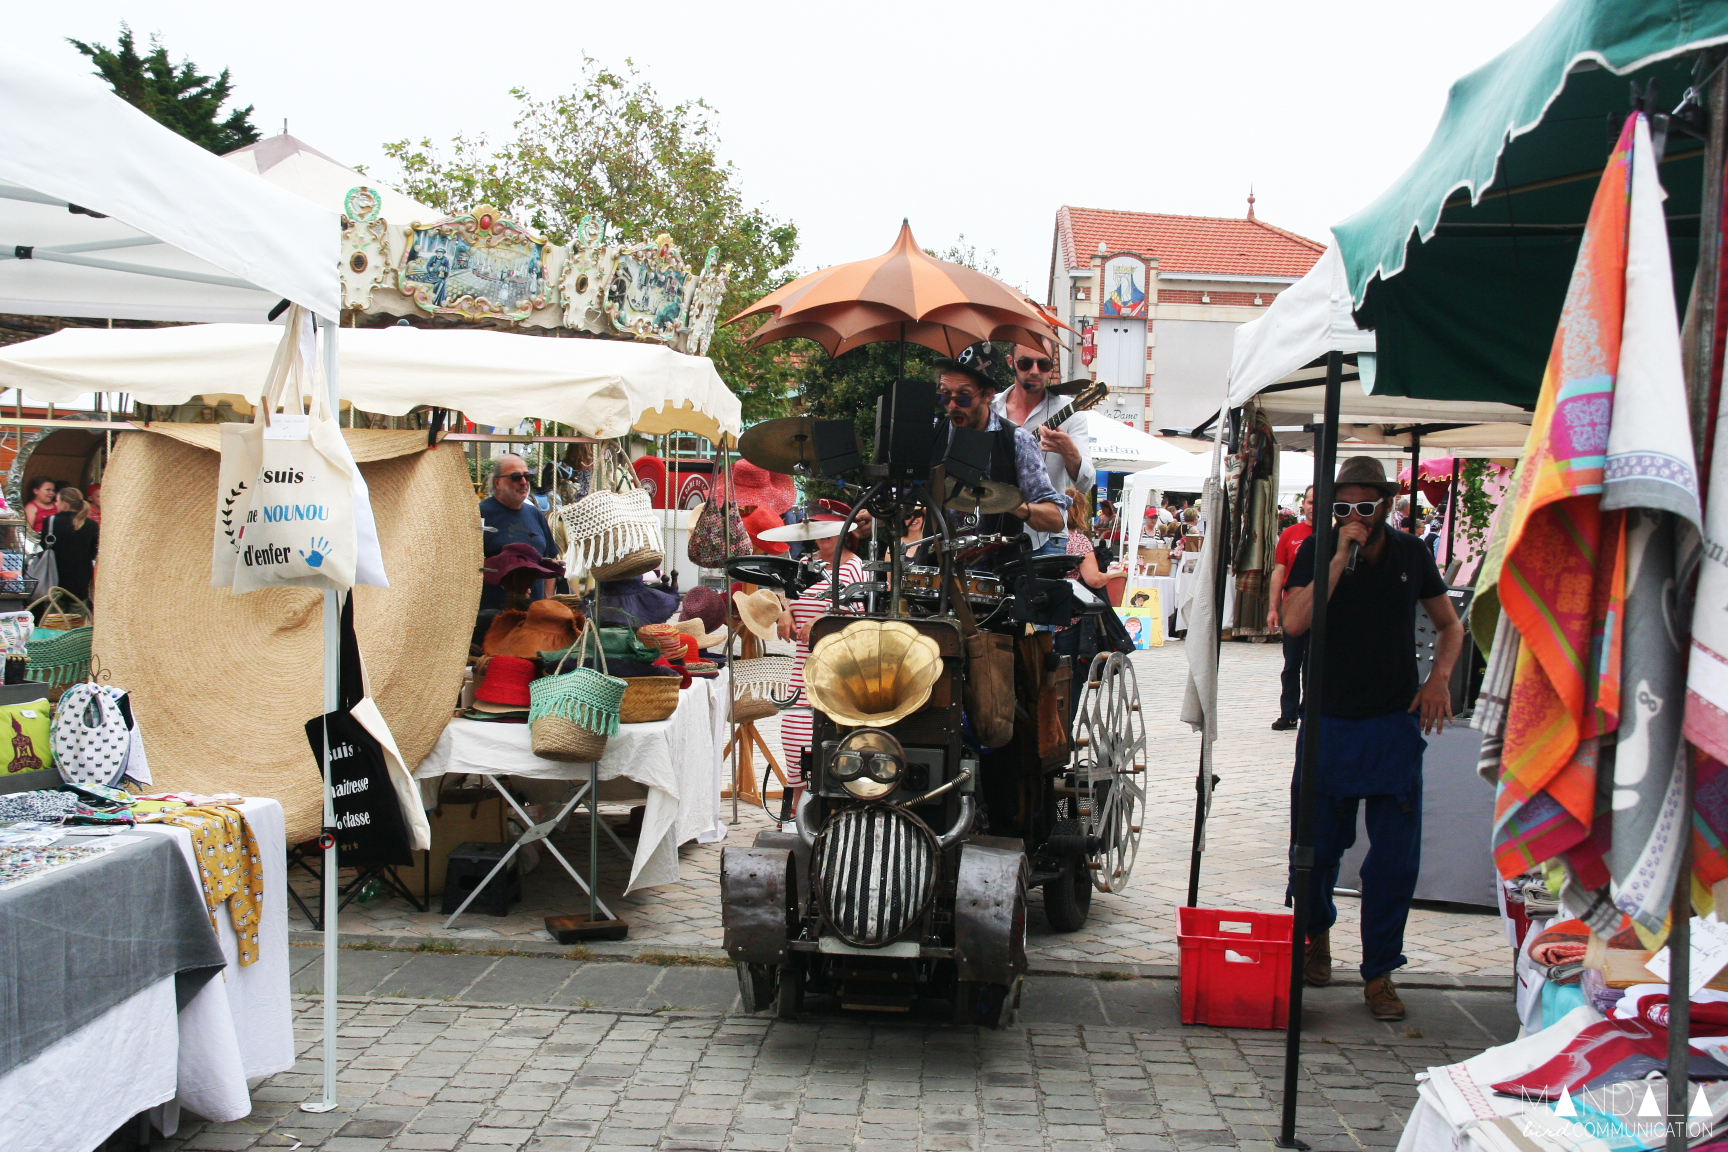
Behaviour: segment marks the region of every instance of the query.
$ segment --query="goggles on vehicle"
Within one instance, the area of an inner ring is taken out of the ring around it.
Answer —
[[[886,796],[897,787],[905,768],[905,752],[893,736],[877,729],[858,729],[847,735],[831,757],[828,767],[829,773],[848,793],[859,799],[874,800]]]

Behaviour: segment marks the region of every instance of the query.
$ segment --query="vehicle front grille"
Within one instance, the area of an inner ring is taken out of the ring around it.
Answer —
[[[878,947],[892,942],[923,915],[933,895],[939,856],[935,835],[921,820],[900,808],[876,804],[842,808],[827,821],[814,844],[815,881],[819,902],[825,921],[842,940],[857,947]]]

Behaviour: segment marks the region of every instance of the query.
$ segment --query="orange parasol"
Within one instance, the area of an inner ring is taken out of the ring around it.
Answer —
[[[871,342],[899,340],[916,343],[953,358],[971,344],[992,339],[1036,346],[1053,339],[1056,321],[1018,291],[979,271],[932,257],[919,247],[905,221],[891,250],[875,258],[830,267],[802,277],[774,291],[726,322],[730,324],[765,312],[774,314],[751,338],[751,347],[794,337],[814,339],[834,357]]]

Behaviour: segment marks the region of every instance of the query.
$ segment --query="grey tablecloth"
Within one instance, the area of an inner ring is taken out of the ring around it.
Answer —
[[[183,1007],[225,963],[201,893],[173,839],[132,833],[136,837],[97,857],[30,881],[0,889],[0,1074],[7,1072],[146,987],[171,975],[176,976],[178,1007]]]

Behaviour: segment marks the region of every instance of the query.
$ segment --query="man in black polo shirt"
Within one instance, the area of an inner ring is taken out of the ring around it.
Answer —
[[[1402,953],[1403,932],[1419,872],[1424,732],[1440,732],[1451,715],[1450,675],[1463,646],[1463,631],[1431,554],[1418,538],[1387,525],[1395,485],[1387,480],[1380,460],[1355,456],[1338,470],[1332,513],[1339,528],[1330,571],[1323,699],[1317,702],[1320,725],[1314,813],[1315,852],[1304,974],[1310,984],[1325,985],[1331,978],[1329,931],[1337,916],[1332,897],[1342,854],[1354,843],[1358,801],[1364,801],[1370,847],[1361,867],[1361,923],[1365,1000],[1376,1019],[1399,1020],[1406,1014],[1388,973],[1407,962]],[[1312,536],[1298,549],[1287,578],[1282,622],[1288,635],[1304,636],[1311,624],[1315,543]],[[1414,616],[1419,602],[1439,634],[1430,675],[1418,683]],[[1359,549],[1353,572],[1346,572],[1353,543]]]

